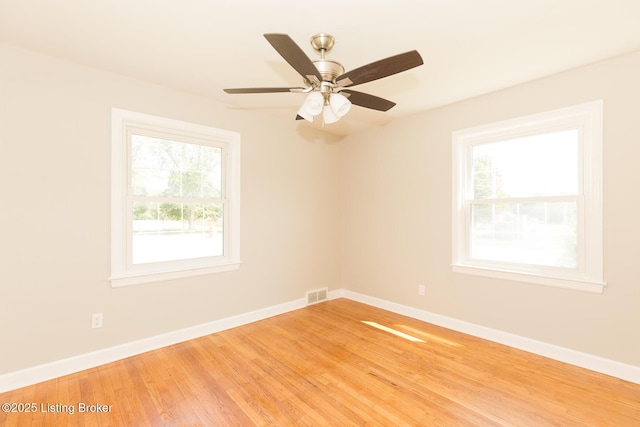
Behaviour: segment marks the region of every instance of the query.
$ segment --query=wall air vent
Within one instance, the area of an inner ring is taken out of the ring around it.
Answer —
[[[327,300],[328,294],[328,288],[322,288],[316,290],[310,291],[309,290],[306,294],[307,305],[310,305],[322,302]]]

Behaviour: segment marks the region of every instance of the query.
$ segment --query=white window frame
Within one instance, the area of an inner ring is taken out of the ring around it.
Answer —
[[[118,287],[228,271],[238,269],[241,263],[240,258],[240,133],[137,112],[112,108],[112,145],[111,236],[111,269],[110,282],[113,287]],[[160,262],[134,265],[131,261],[132,212],[129,206],[130,178],[130,133],[139,134],[142,129],[150,134],[172,135],[176,141],[201,141],[202,144],[222,148],[223,158],[224,212],[223,216],[224,230],[224,252],[222,256]]]
[[[593,292],[601,293],[606,285],[603,278],[602,165],[603,125],[603,101],[599,100],[569,107],[453,132],[453,178],[452,235],[452,268],[453,272]],[[574,269],[562,269],[540,266],[535,267],[470,259],[470,202],[472,198],[471,173],[471,150],[476,145],[502,141],[515,138],[564,130],[579,129],[580,182],[578,198],[578,267]]]

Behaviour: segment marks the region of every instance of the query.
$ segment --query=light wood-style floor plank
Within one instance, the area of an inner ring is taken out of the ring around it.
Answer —
[[[33,414],[0,413],[0,426],[338,426],[600,426],[631,427],[640,426],[640,385],[634,384],[344,299],[337,299],[281,315],[0,395],[0,402],[35,403],[39,406],[60,404],[74,407],[75,413],[38,412]],[[77,413],[79,403],[112,405],[108,413]]]

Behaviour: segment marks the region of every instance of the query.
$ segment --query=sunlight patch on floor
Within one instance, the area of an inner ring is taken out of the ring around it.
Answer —
[[[450,346],[460,347],[464,345],[457,342],[449,340],[445,338],[426,332],[420,330],[406,325],[393,325],[398,328],[406,330],[411,333],[415,335],[423,337],[428,340],[436,341]]]
[[[372,321],[361,321],[363,323],[383,331],[388,332],[395,335],[413,342],[426,342],[421,339],[385,326]]]

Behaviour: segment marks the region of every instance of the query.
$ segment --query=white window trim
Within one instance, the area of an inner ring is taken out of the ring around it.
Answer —
[[[112,149],[111,232],[111,275],[109,279],[113,287],[117,287],[237,270],[241,264],[240,255],[240,133],[121,109],[112,108]],[[129,184],[128,173],[129,150],[128,145],[128,134],[130,128],[142,128],[191,137],[217,141],[225,146],[225,186],[226,210],[224,218],[225,246],[225,256],[148,264],[131,267],[127,261],[128,256],[129,238],[126,221],[128,216],[126,199]]]
[[[592,292],[601,293],[606,285],[603,278],[602,158],[603,132],[603,101],[595,101],[496,123],[453,132],[453,178],[452,235],[452,268],[453,272]],[[583,206],[584,217],[579,219],[579,256],[582,261],[578,271],[567,272],[561,269],[545,268],[532,268],[527,271],[510,269],[506,264],[503,269],[496,263],[479,263],[471,261],[467,255],[469,251],[468,238],[468,215],[465,208],[465,194],[468,194],[469,176],[463,177],[463,173],[468,175],[470,156],[470,149],[473,145],[523,136],[527,135],[576,127],[582,131],[581,146],[583,162],[580,168],[583,175],[580,202]]]

